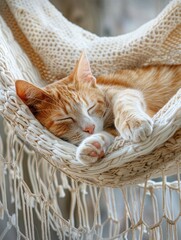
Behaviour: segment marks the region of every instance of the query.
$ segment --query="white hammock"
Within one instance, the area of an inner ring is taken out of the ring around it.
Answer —
[[[2,209],[6,211],[11,226],[16,226],[18,236],[27,239],[35,239],[33,221],[32,208],[36,211],[38,216],[43,216],[42,229],[43,239],[50,239],[50,230],[45,228],[48,226],[60,233],[75,238],[79,235],[89,237],[96,236],[103,237],[103,227],[110,221],[113,226],[109,233],[110,240],[120,235],[120,222],[115,206],[115,194],[113,190],[88,186],[84,184],[78,184],[78,181],[101,187],[120,187],[134,183],[142,183],[146,181],[145,186],[140,186],[141,192],[136,207],[132,214],[129,205],[125,207],[127,225],[124,237],[132,230],[132,236],[137,236],[135,232],[139,230],[140,240],[146,228],[154,239],[161,239],[162,235],[161,228],[161,220],[165,219],[171,221],[176,225],[178,218],[172,219],[171,206],[164,205],[164,210],[161,219],[155,212],[153,225],[146,224],[143,217],[144,200],[148,191],[152,197],[154,212],[157,206],[153,189],[156,183],[147,180],[154,177],[170,175],[175,173],[179,174],[179,163],[181,155],[181,90],[154,116],[154,130],[152,135],[144,142],[137,144],[127,143],[118,137],[102,161],[89,167],[81,165],[75,158],[76,147],[55,137],[40,125],[27,108],[16,96],[14,85],[15,79],[23,79],[40,85],[44,84],[41,78],[49,82],[68,74],[72,69],[82,50],[86,50],[90,59],[92,69],[95,75],[123,68],[127,68],[149,64],[181,64],[181,0],[173,0],[162,12],[158,17],[144,25],[134,32],[122,36],[106,38],[101,38],[82,29],[69,22],[46,0],[8,0],[0,2],[0,11],[3,18],[0,17],[0,113],[7,122],[6,126],[7,142],[7,157],[0,156],[3,170],[8,168],[11,184],[16,184],[10,188],[11,197],[15,197],[15,215],[10,216],[7,206],[7,201],[4,196],[2,203]],[[57,192],[63,197],[65,188],[69,190],[74,200],[71,204],[70,224],[64,219],[56,196]],[[24,237],[18,225],[18,206],[24,207],[24,203],[28,208],[26,214],[28,214]],[[100,216],[100,199],[103,194],[107,199],[107,219],[103,225]],[[85,193],[87,189],[91,197],[91,203],[94,210],[94,221],[91,226],[89,219],[89,210]],[[27,186],[23,172],[23,157],[27,159],[28,169],[32,186]],[[130,194],[133,199],[137,194],[133,188],[122,188],[125,203]],[[163,183],[165,189],[175,189],[180,195],[180,182],[167,184],[165,177]],[[78,209],[78,230],[76,226],[74,216],[76,200]],[[3,179],[0,186],[1,191],[6,195],[5,184],[5,179]],[[71,178],[71,184],[67,179],[64,173]],[[163,197],[163,205],[168,201]],[[64,231],[62,224],[67,226]],[[162,188],[162,182],[157,186]],[[22,192],[26,195],[24,201]],[[50,203],[50,198],[55,201]],[[38,207],[40,203],[41,212]],[[92,230],[88,229],[92,226]]]

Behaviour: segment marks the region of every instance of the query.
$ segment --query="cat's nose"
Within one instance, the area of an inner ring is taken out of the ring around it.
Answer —
[[[88,132],[89,134],[93,134],[94,132],[95,126],[96,125],[92,124],[87,126],[83,129],[84,132]]]

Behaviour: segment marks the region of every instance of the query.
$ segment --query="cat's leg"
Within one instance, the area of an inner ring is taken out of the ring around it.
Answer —
[[[114,137],[110,134],[104,131],[99,133],[91,135],[91,136],[84,139],[77,149],[76,155],[76,159],[82,163],[86,165],[88,165],[96,162],[104,156],[109,146],[110,146],[114,139]]]
[[[152,132],[153,128],[153,122],[151,118],[146,112],[146,106],[144,98],[141,92],[137,90],[131,89],[126,89],[121,91],[113,97],[112,101],[113,105],[113,111],[115,119],[114,123],[116,128],[119,132],[122,137],[126,140],[130,140],[136,142],[144,141]]]

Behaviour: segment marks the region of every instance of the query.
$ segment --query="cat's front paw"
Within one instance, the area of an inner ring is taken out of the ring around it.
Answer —
[[[112,142],[114,138],[109,134],[105,133],[97,133],[99,134],[94,134],[91,136],[87,138],[81,143],[77,149],[76,155],[76,159],[82,163],[86,165],[89,165],[96,162],[102,158],[103,158],[108,147]]]
[[[142,115],[140,113],[140,116],[134,116],[134,115],[129,118],[124,120],[117,128],[124,140],[130,140],[134,142],[138,142],[143,141],[150,136],[153,130],[153,122],[151,118],[146,114]]]

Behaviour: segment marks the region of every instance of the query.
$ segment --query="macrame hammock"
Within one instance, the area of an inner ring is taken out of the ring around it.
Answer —
[[[15,79],[23,79],[41,86],[69,74],[83,50],[87,52],[94,76],[104,73],[130,67],[158,64],[181,64],[181,0],[174,0],[154,19],[133,32],[118,37],[99,37],[69,22],[46,0],[7,0],[0,3],[0,113],[3,118],[3,125],[0,137],[0,169],[1,173],[0,182],[0,239],[105,239],[181,239],[180,226],[181,205],[180,176],[181,144],[181,89],[154,117],[154,130],[151,136],[144,142],[137,144],[124,141],[118,136],[103,160],[90,166],[84,166],[75,159],[76,146],[57,138],[48,132],[34,117],[29,110],[16,95],[14,85]],[[161,176],[160,182],[149,180]],[[174,180],[167,177],[176,174]]]

